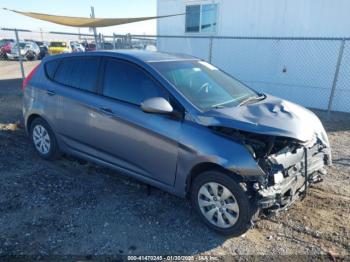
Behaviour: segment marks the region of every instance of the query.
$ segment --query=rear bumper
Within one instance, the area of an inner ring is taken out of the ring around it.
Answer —
[[[19,58],[18,54],[8,53],[7,54],[7,58],[10,60],[18,60]],[[27,56],[21,55],[23,60],[24,60],[28,59],[25,57]]]
[[[19,56],[17,54],[7,53],[7,58],[11,60],[14,60],[19,58]]]

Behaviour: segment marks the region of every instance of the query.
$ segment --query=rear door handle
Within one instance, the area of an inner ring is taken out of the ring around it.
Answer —
[[[113,114],[113,111],[109,108],[104,107],[100,107],[99,110],[100,111],[104,113],[109,115]]]
[[[47,94],[51,96],[52,96],[56,94],[55,91],[51,90],[47,90]]]

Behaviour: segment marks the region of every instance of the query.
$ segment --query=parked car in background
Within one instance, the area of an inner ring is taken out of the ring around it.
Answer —
[[[0,59],[5,60],[3,59],[7,59],[7,54],[10,53],[13,46],[15,42],[15,40],[13,39],[4,39],[0,40]]]
[[[50,55],[57,54],[66,53],[70,53],[72,50],[70,46],[66,42],[60,41],[52,41],[54,42],[50,42],[50,44],[48,48],[48,52]]]
[[[38,45],[35,42],[31,41],[21,41],[18,43],[16,42],[13,46],[10,53],[7,54],[8,59],[14,60],[19,58],[18,48],[20,52],[20,54],[25,60],[37,60],[39,57],[40,53],[40,49]]]
[[[83,45],[75,41],[71,41],[73,42],[70,42],[70,47],[71,45],[72,52],[85,52],[85,49]]]
[[[85,52],[96,51],[96,45],[94,43],[90,43],[82,42],[84,43],[80,43],[84,46],[85,50]]]
[[[48,44],[46,42],[33,40],[27,39],[24,41],[28,41],[36,43],[39,46],[40,52],[38,56],[38,59],[42,59],[46,56],[48,55]]]
[[[35,41],[35,43],[39,46],[40,50],[39,60],[40,59],[42,59],[49,54],[48,49],[48,44],[46,42],[40,41]]]
[[[53,159],[62,151],[116,170],[174,194],[191,199],[194,209],[206,225],[222,234],[238,236],[248,230],[253,216],[260,210],[270,214],[286,210],[299,198],[305,196],[309,186],[320,181],[326,173],[325,166],[331,164],[330,144],[322,123],[314,113],[298,105],[270,95],[259,93],[209,63],[194,57],[136,50],[127,51],[82,53],[49,57],[29,74],[23,84],[23,110],[25,126],[36,151],[43,159]]]
[[[108,42],[104,42],[103,44],[102,42],[102,49],[105,50],[110,50],[114,49],[114,47],[112,43]]]

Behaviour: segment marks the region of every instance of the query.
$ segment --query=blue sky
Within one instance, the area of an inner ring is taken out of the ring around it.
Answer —
[[[96,17],[127,17],[156,16],[156,0],[54,0],[16,0],[6,1],[4,0],[0,2],[0,8],[4,7],[17,10],[71,16],[77,16],[88,17],[90,14],[90,7],[92,4],[95,8],[95,13]],[[21,28],[35,30],[41,29],[45,31],[53,31],[78,32],[77,28],[62,26],[39,20],[27,17],[0,9],[0,27]],[[107,35],[113,32],[123,34],[130,32],[136,34],[156,34],[156,20],[140,22],[130,24],[103,28],[98,31]],[[81,32],[87,32],[87,29],[82,29]]]

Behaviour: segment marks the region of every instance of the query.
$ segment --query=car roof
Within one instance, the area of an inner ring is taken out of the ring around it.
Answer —
[[[180,61],[186,61],[186,60],[190,61],[201,60],[195,57],[183,54],[176,54],[172,53],[160,52],[141,50],[102,50],[104,51],[80,52],[63,54],[59,54],[54,56],[45,57],[45,61],[49,61],[57,59],[72,57],[100,56],[98,55],[105,56],[114,57],[123,59],[127,59],[133,61],[139,61],[145,63],[163,62]]]
[[[178,54],[163,52],[158,52],[142,50],[118,50],[116,51],[113,50],[109,51],[105,51],[107,52],[116,53],[135,58],[144,62],[158,62],[173,61],[192,60],[196,60],[199,59],[192,56],[182,54]]]

